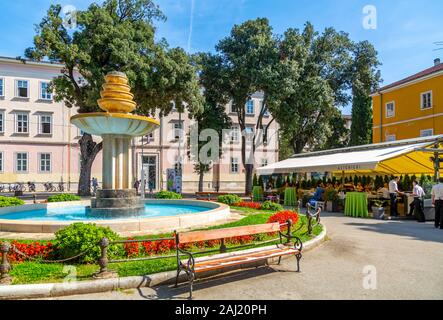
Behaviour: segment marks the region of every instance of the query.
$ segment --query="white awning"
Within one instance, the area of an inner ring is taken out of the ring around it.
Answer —
[[[443,135],[437,136],[369,145],[322,151],[295,155],[289,159],[256,169],[257,174],[262,175],[313,172],[353,173],[406,174],[434,174],[434,165],[430,158],[433,154],[429,152],[424,152],[423,149],[434,147],[437,141],[443,142]],[[440,149],[443,149],[440,143]]]

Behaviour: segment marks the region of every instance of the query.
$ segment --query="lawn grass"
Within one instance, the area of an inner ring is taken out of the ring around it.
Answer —
[[[99,270],[98,264],[74,264],[71,266],[59,263],[44,264],[36,262],[29,262],[13,264],[13,268],[10,274],[14,277],[13,284],[21,284],[62,282],[75,276],[75,280],[90,280],[94,272]],[[157,260],[143,261],[135,261],[114,263],[110,263],[108,268],[117,272],[120,277],[131,276],[137,276],[156,273],[165,271],[176,270],[176,258],[166,258]],[[269,218],[274,212],[267,212],[252,210],[243,219],[221,225],[209,227],[204,229],[216,229],[266,223]],[[322,228],[320,225],[313,228],[313,236],[307,235],[307,221],[305,216],[301,215],[296,228],[300,228],[296,233],[304,243],[322,232]],[[171,237],[173,233],[167,233],[160,235],[151,235],[135,237],[137,239],[144,239],[164,237]],[[227,248],[231,248],[236,246],[227,244]],[[266,235],[265,240],[273,239]],[[248,249],[243,247],[236,250],[241,250]],[[32,242],[30,241],[19,241],[21,242]],[[271,245],[269,243],[263,245]],[[252,243],[250,247],[254,247]],[[168,255],[175,253],[171,252]]]

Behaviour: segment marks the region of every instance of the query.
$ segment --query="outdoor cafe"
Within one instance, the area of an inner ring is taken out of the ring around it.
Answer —
[[[316,186],[309,185],[313,189],[303,188],[303,181],[308,173],[321,173],[328,178],[330,187],[335,188],[338,198],[342,200],[344,206],[343,210],[345,215],[357,217],[368,217],[372,205],[386,200],[386,186],[387,180],[395,176],[408,177],[408,182],[402,185],[403,193],[398,200],[403,205],[399,215],[406,215],[411,201],[412,182],[409,177],[422,178],[421,180],[431,185],[439,176],[443,163],[443,135],[434,136],[337,149],[298,154],[288,159],[256,169],[256,174],[263,177],[284,176],[297,176],[297,197],[312,197]],[[357,182],[356,176],[364,177],[365,183]],[[328,199],[324,199],[318,201],[323,208]],[[294,198],[294,192],[285,191],[284,194],[291,194]],[[380,179],[384,179],[381,183],[384,188],[380,187]],[[374,182],[378,182],[379,185],[377,189]]]

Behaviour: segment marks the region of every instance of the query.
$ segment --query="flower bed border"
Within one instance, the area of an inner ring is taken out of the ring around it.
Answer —
[[[130,289],[144,287],[152,287],[166,284],[170,284],[175,281],[176,271],[167,271],[148,275],[95,280],[81,281],[76,281],[65,283],[34,284],[18,285],[0,286],[0,300],[17,299],[27,299],[56,297],[80,294],[97,293],[106,292],[121,289]],[[314,238],[304,243],[304,251],[311,250],[320,245],[325,241],[327,233],[326,225],[322,224],[322,232]],[[230,267],[229,271],[239,269],[252,267],[246,264],[234,268]],[[225,257],[236,253],[226,253],[211,256],[212,258],[217,257]],[[219,270],[215,272],[209,272],[203,277],[210,277],[222,271]],[[245,250],[243,252],[254,252],[254,250],[263,250],[264,247]],[[180,277],[179,281],[184,281],[186,277],[184,274]],[[201,257],[196,260],[205,259],[208,257]],[[269,246],[270,249],[275,246]]]

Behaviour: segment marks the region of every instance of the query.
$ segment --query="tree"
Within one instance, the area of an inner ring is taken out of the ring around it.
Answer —
[[[180,48],[169,48],[165,40],[155,41],[155,28],[152,21],[165,20],[164,15],[151,0],[106,0],[100,5],[94,3],[86,10],[77,12],[77,29],[72,32],[64,26],[60,5],[52,5],[36,29],[33,48],[28,48],[25,53],[28,58],[36,60],[48,60],[64,64],[61,74],[52,81],[51,85],[55,92],[55,101],[65,101],[66,106],[78,108],[79,113],[95,112],[99,110],[96,101],[100,96],[100,90],[106,74],[111,71],[123,71],[128,76],[134,98],[138,105],[138,113],[153,116],[158,108],[161,116],[171,112],[173,100],[180,112],[186,104],[191,114],[197,114],[203,104],[195,69],[191,64],[188,55]],[[81,154],[81,164],[78,194],[83,195],[90,195],[91,166],[96,156],[102,148],[102,144],[95,142],[90,134],[84,133],[79,142]]]
[[[294,153],[300,153],[306,148],[317,148],[326,144],[329,136],[332,134],[331,119],[338,116],[337,107],[346,104],[349,99],[347,92],[349,85],[348,72],[351,59],[349,51],[351,44],[347,34],[336,31],[332,28],[328,28],[320,35],[309,22],[301,33],[298,29],[288,29],[279,41],[279,51],[280,59],[273,72],[273,85],[268,93],[268,100],[269,110],[279,124],[281,132],[291,143]]]
[[[350,66],[350,77],[352,80],[352,120],[350,140],[350,145],[354,146],[368,144],[372,142],[372,101],[370,94],[377,89],[380,82],[380,72],[376,69],[380,64],[377,57],[377,53],[373,45],[366,41],[353,44],[353,62]]]
[[[267,107],[267,94],[270,78],[269,80],[271,66],[278,60],[278,50],[268,20],[264,18],[247,21],[243,24],[234,26],[229,36],[223,39],[217,44],[216,49],[223,62],[224,74],[228,82],[227,92],[232,100],[233,109],[236,110],[240,130],[244,133],[247,127],[246,104],[255,92],[264,92],[263,104],[259,107],[259,112],[254,125],[254,134],[250,135],[242,134],[241,145],[242,163],[245,169],[245,193],[250,194],[252,190],[252,176],[254,168],[254,156],[260,137],[266,137],[269,126],[274,120],[269,121],[262,135],[259,134],[263,124],[263,116],[265,115]],[[250,144],[249,151],[246,143]]]
[[[226,78],[220,73],[223,72],[221,57],[203,53],[193,56],[193,63],[195,64],[199,74],[199,82],[201,87],[204,88],[203,95],[205,100],[202,112],[194,117],[198,126],[198,138],[204,130],[210,129],[215,130],[218,136],[217,146],[218,150],[209,149],[203,160],[201,157],[202,148],[214,141],[198,141],[196,148],[191,148],[191,156],[196,162],[194,166],[194,170],[199,176],[199,192],[203,192],[203,187],[204,175],[211,170],[212,164],[219,161],[222,152],[223,136],[223,130],[231,127],[232,121],[225,111],[225,106],[229,100],[226,88]]]
[[[317,146],[317,149],[326,150],[338,148],[343,148],[348,146],[350,130],[346,129],[346,122],[339,110],[335,109],[332,116],[330,118],[329,124],[330,134],[326,138],[325,144]]]

